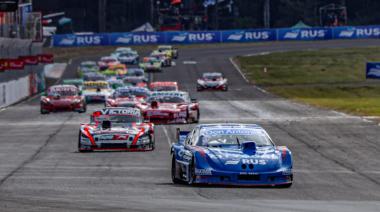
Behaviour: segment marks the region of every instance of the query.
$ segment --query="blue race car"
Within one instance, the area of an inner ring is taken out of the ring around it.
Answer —
[[[246,124],[204,124],[196,126],[191,132],[177,130],[178,143],[173,144],[171,148],[172,160],[172,169],[171,173],[173,182],[178,183],[184,182],[190,184],[213,184],[226,185],[249,186],[263,186],[290,187],[293,181],[292,164],[292,156],[290,150],[286,147],[275,146],[271,139],[265,130],[258,125]]]

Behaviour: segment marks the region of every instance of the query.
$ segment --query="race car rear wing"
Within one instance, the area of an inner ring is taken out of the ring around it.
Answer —
[[[177,128],[177,139],[178,143],[179,143],[183,144],[185,141],[188,135],[191,131],[181,131],[180,128]]]

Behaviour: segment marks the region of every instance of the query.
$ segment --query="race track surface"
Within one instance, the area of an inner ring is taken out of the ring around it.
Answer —
[[[374,40],[355,41],[301,42],[270,43],[257,45],[237,46],[206,46],[198,49],[188,48],[180,50],[180,58],[175,66],[151,77],[155,80],[173,80],[178,81],[182,89],[188,91],[201,102],[201,123],[222,122],[243,122],[260,124],[267,130],[277,145],[286,145],[293,151],[294,160],[295,184],[289,189],[220,187],[173,185],[170,178],[170,165],[169,146],[174,141],[176,128],[191,129],[191,125],[172,126],[174,125],[156,126],[156,151],[143,153],[105,152],[83,154],[77,152],[77,144],[79,124],[88,120],[88,115],[73,113],[60,113],[45,115],[39,114],[39,100],[35,99],[6,109],[0,113],[0,211],[346,211],[380,211],[380,126],[364,119],[331,111],[319,109],[291,102],[266,93],[246,82],[230,62],[229,58],[233,56],[266,52],[379,45],[380,41]],[[230,92],[208,92],[196,93],[195,83],[198,76],[204,71],[221,71],[229,78]],[[65,73],[64,77],[73,77],[78,61],[74,61],[70,69]],[[90,105],[88,113],[98,108],[102,105]],[[192,60],[192,65],[183,63]]]

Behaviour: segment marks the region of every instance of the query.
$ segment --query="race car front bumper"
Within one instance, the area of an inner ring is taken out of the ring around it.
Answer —
[[[72,111],[79,112],[83,110],[84,108],[84,107],[83,103],[75,103],[71,104],[59,105],[43,103],[41,105],[41,111],[50,112],[68,111]]]
[[[154,149],[154,142],[150,142],[152,143],[141,145],[131,145],[129,146],[125,144],[124,145],[115,143],[115,144],[110,143],[105,145],[95,145],[97,146],[89,145],[83,145],[83,144],[79,147],[79,151],[125,151],[136,152],[153,151]]]
[[[200,91],[206,91],[204,90],[213,91],[224,91],[226,90],[228,86],[226,84],[214,86],[200,85],[199,83],[197,86],[197,90]]]
[[[246,173],[244,172],[240,173],[234,172],[212,171],[209,172],[210,176],[206,171],[201,172],[199,171],[197,172],[202,174],[198,175],[195,175],[194,183],[199,184],[222,185],[226,185],[249,186],[275,186],[288,185],[293,183],[293,174],[291,170],[287,170],[285,171],[268,172],[256,173]]]

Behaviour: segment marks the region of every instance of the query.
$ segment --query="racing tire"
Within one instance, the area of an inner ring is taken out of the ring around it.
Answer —
[[[42,106],[40,109],[40,113],[44,115],[47,114],[49,114],[49,111],[47,110],[42,109]]]
[[[172,182],[175,184],[179,184],[183,182],[180,179],[176,178],[176,165],[175,156],[173,155],[172,159],[171,174]]]
[[[194,184],[195,176],[195,162],[193,157],[191,164],[189,168],[190,173],[188,173],[190,177],[187,182],[187,184],[192,185]]]
[[[89,152],[93,152],[93,150],[82,150],[81,147],[81,142],[80,144],[81,137],[81,133],[82,135],[81,131],[79,131],[78,142],[78,152],[83,153]]]
[[[286,183],[288,184],[278,185],[277,184],[276,188],[280,188],[281,190],[281,188],[285,189],[286,188],[290,188],[292,185],[292,183]]]
[[[86,104],[84,104],[81,110],[78,111],[78,113],[86,113],[87,109],[87,108]]]
[[[201,111],[197,110],[197,116],[195,120],[194,118],[194,123],[199,123],[200,117],[200,112]]]
[[[229,91],[228,90],[228,86],[227,86],[222,90],[225,92]]]

